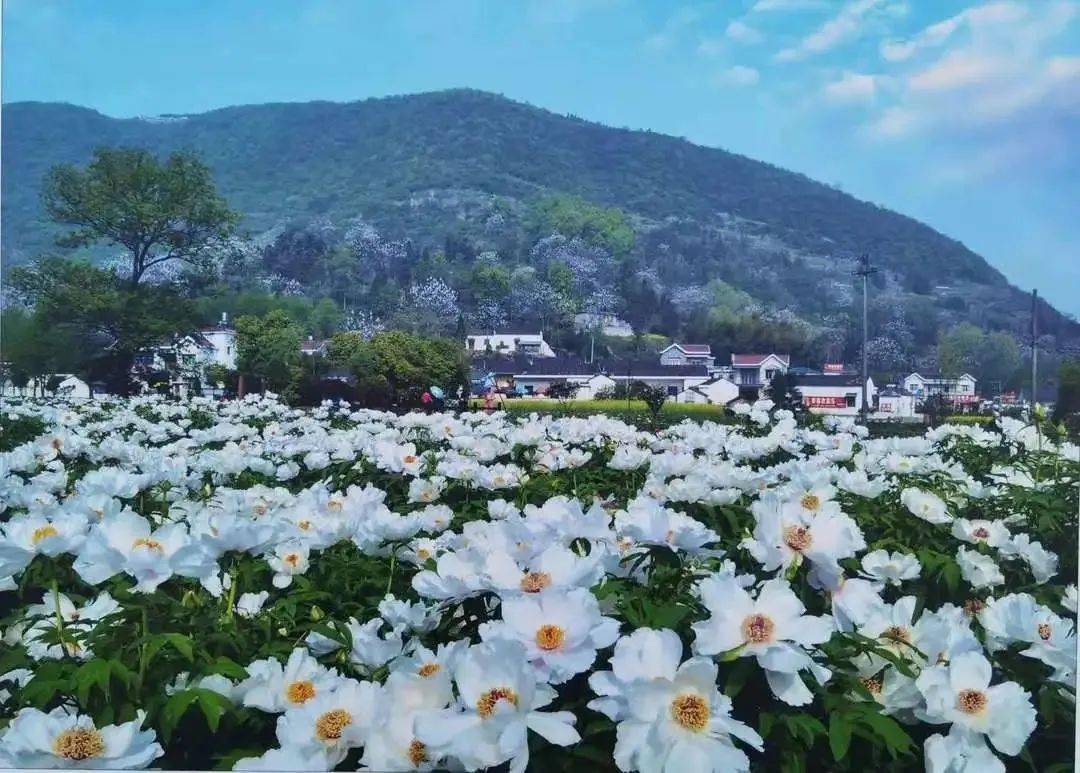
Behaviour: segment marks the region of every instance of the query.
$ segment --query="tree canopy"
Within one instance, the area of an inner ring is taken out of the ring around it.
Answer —
[[[299,377],[301,333],[299,326],[282,310],[276,308],[262,317],[242,316],[236,322],[237,370],[242,374],[256,379],[261,387],[284,395],[290,385],[296,383]]]
[[[208,167],[197,157],[187,152],[174,152],[162,163],[146,150],[122,148],[98,148],[85,170],[70,164],[59,164],[48,171],[42,188],[44,209],[55,222],[75,228],[57,240],[63,246],[87,246],[100,242],[121,246],[129,253],[131,282],[137,285],[150,267],[176,259],[193,261],[210,242],[228,237],[238,216],[217,193]]]

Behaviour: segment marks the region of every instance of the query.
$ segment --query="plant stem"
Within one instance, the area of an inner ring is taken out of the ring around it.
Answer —
[[[146,640],[149,635],[148,613],[144,605],[141,610],[142,626],[142,636],[143,642],[140,647],[139,665],[137,677],[137,681],[136,694],[141,696],[145,677],[146,669],[148,664],[146,655],[148,642]]]
[[[394,548],[391,553],[390,560],[390,567],[388,580],[386,590],[386,595],[390,594],[392,587],[393,578],[396,566],[396,548]]]
[[[58,588],[58,581],[54,578],[51,582],[59,641],[63,657],[67,657],[68,653],[64,636],[64,628]]]

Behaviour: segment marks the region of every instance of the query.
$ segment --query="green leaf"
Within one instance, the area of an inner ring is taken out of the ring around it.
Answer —
[[[749,659],[739,659],[732,667],[725,682],[724,692],[728,697],[733,698],[739,694],[745,685],[746,682],[755,668],[754,662]]]
[[[829,723],[829,744],[835,760],[839,761],[845,757],[850,745],[852,730],[852,726],[848,717],[844,714],[837,712],[830,715]]]
[[[197,690],[184,690],[176,693],[169,698],[162,711],[160,723],[161,734],[164,740],[168,741],[181,718],[188,709],[199,697]]]
[[[206,689],[198,689],[198,702],[211,732],[216,733],[220,722],[221,716],[231,709],[232,705],[229,699],[219,693]]]
[[[88,702],[90,690],[96,684],[108,699],[109,695],[109,684],[111,669],[109,661],[97,659],[92,659],[80,666],[75,676],[75,684],[77,688],[77,694],[80,704],[85,706]]]
[[[890,717],[870,710],[861,712],[859,721],[866,725],[877,735],[883,739],[891,755],[895,757],[899,754],[908,754],[913,745],[913,741],[900,724]]]
[[[231,679],[242,679],[247,678],[248,674],[247,670],[230,658],[223,656],[219,656],[211,666],[211,673],[219,674]]]

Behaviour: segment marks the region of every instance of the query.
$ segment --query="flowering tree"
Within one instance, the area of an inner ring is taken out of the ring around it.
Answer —
[[[411,284],[405,295],[398,314],[398,322],[408,329],[440,333],[449,331],[456,323],[460,315],[457,292],[442,279],[435,277]]]

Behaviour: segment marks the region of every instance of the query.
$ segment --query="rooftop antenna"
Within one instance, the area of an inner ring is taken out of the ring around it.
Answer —
[[[852,274],[862,278],[863,302],[862,358],[861,392],[862,396],[860,411],[860,416],[865,424],[868,408],[868,392],[867,388],[868,374],[868,355],[867,351],[868,331],[868,279],[871,274],[877,273],[878,269],[870,266],[869,253],[863,253],[859,259],[859,268]]]

